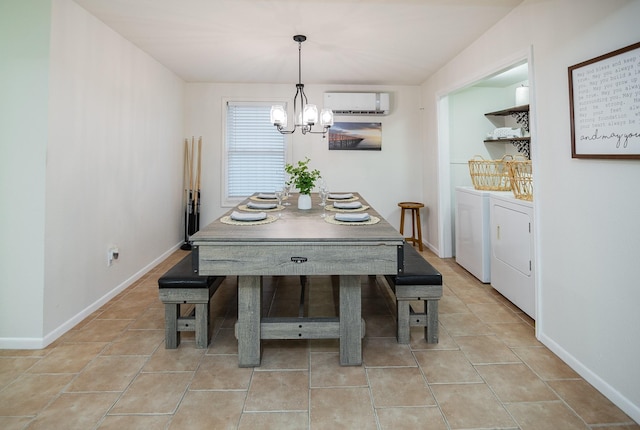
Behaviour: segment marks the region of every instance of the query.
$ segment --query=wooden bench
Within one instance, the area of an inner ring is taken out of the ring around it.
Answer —
[[[442,283],[442,275],[428,262],[422,256],[412,245],[404,243],[404,271],[396,275],[386,275],[385,278],[396,297],[397,309],[397,338],[399,343],[406,344],[410,343],[410,326],[425,326],[425,340],[429,343],[438,343],[438,303],[443,294]],[[411,306],[410,302],[419,300],[424,301],[424,313],[416,313]]]
[[[197,268],[197,258],[194,258],[193,253],[189,253],[185,257],[162,276],[158,281],[160,300],[165,304],[165,349],[176,349],[180,342],[180,332],[187,331],[195,331],[196,348],[207,348],[211,334],[210,309],[210,299],[224,279],[224,276],[199,276]],[[195,304],[194,312],[186,316],[180,316],[180,304]]]

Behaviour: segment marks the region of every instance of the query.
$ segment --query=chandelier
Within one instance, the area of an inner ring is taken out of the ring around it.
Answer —
[[[304,85],[301,81],[301,44],[306,40],[306,36],[302,35],[294,35],[293,40],[298,43],[299,59],[299,78],[296,87],[296,92],[293,103],[294,111],[294,124],[292,129],[287,130],[287,112],[283,105],[275,105],[271,107],[270,117],[271,121],[280,133],[285,134],[292,134],[300,127],[302,134],[310,133],[321,134],[325,138],[328,130],[333,124],[333,113],[331,109],[322,109],[320,116],[320,125],[323,130],[311,130],[318,122],[318,109],[316,105],[308,103],[307,97],[304,91]]]

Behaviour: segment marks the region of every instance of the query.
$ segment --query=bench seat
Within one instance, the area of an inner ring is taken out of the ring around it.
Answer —
[[[160,300],[165,304],[165,349],[176,349],[180,342],[180,331],[195,331],[196,348],[207,348],[211,334],[210,309],[210,299],[225,278],[224,276],[200,276],[197,272],[197,260],[194,265],[193,254],[189,253],[161,277],[158,281]],[[194,314],[186,316],[180,316],[180,304],[195,304]]]
[[[397,338],[399,343],[408,344],[410,340],[410,326],[421,326],[425,328],[425,340],[429,343],[438,343],[438,304],[443,292],[442,285],[442,276],[412,245],[404,243],[404,272],[396,275],[386,275],[385,279],[396,296],[397,310]],[[411,301],[420,301],[424,301],[424,312],[420,313],[415,312],[411,306]]]

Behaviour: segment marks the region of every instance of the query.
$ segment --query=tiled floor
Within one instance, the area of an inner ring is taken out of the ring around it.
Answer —
[[[236,298],[235,279],[227,279],[211,301],[215,327],[212,342],[207,350],[195,349],[193,337],[184,335],[178,350],[164,349],[163,308],[158,298],[157,279],[185,253],[179,251],[46,349],[34,351],[0,350],[0,429],[6,429],[256,429],[489,429],[640,429],[640,427],[544,347],[534,337],[533,321],[486,285],[481,284],[450,260],[440,260],[427,251],[424,255],[443,273],[445,287],[440,306],[440,342],[436,345],[426,345],[420,328],[413,328],[411,345],[398,345],[395,339],[393,304],[383,283],[363,277],[363,313],[366,323],[362,367],[339,367],[337,341],[264,341],[262,365],[257,369],[238,368],[234,332]],[[265,305],[272,315],[298,315],[299,285],[297,278],[265,278]],[[330,277],[311,277],[306,311],[311,315],[333,315],[337,294]]]

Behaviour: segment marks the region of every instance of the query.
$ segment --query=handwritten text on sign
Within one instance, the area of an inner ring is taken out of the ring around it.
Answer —
[[[578,66],[571,71],[572,75],[574,116],[574,143],[576,152],[583,154],[640,154],[640,47],[580,67]]]

